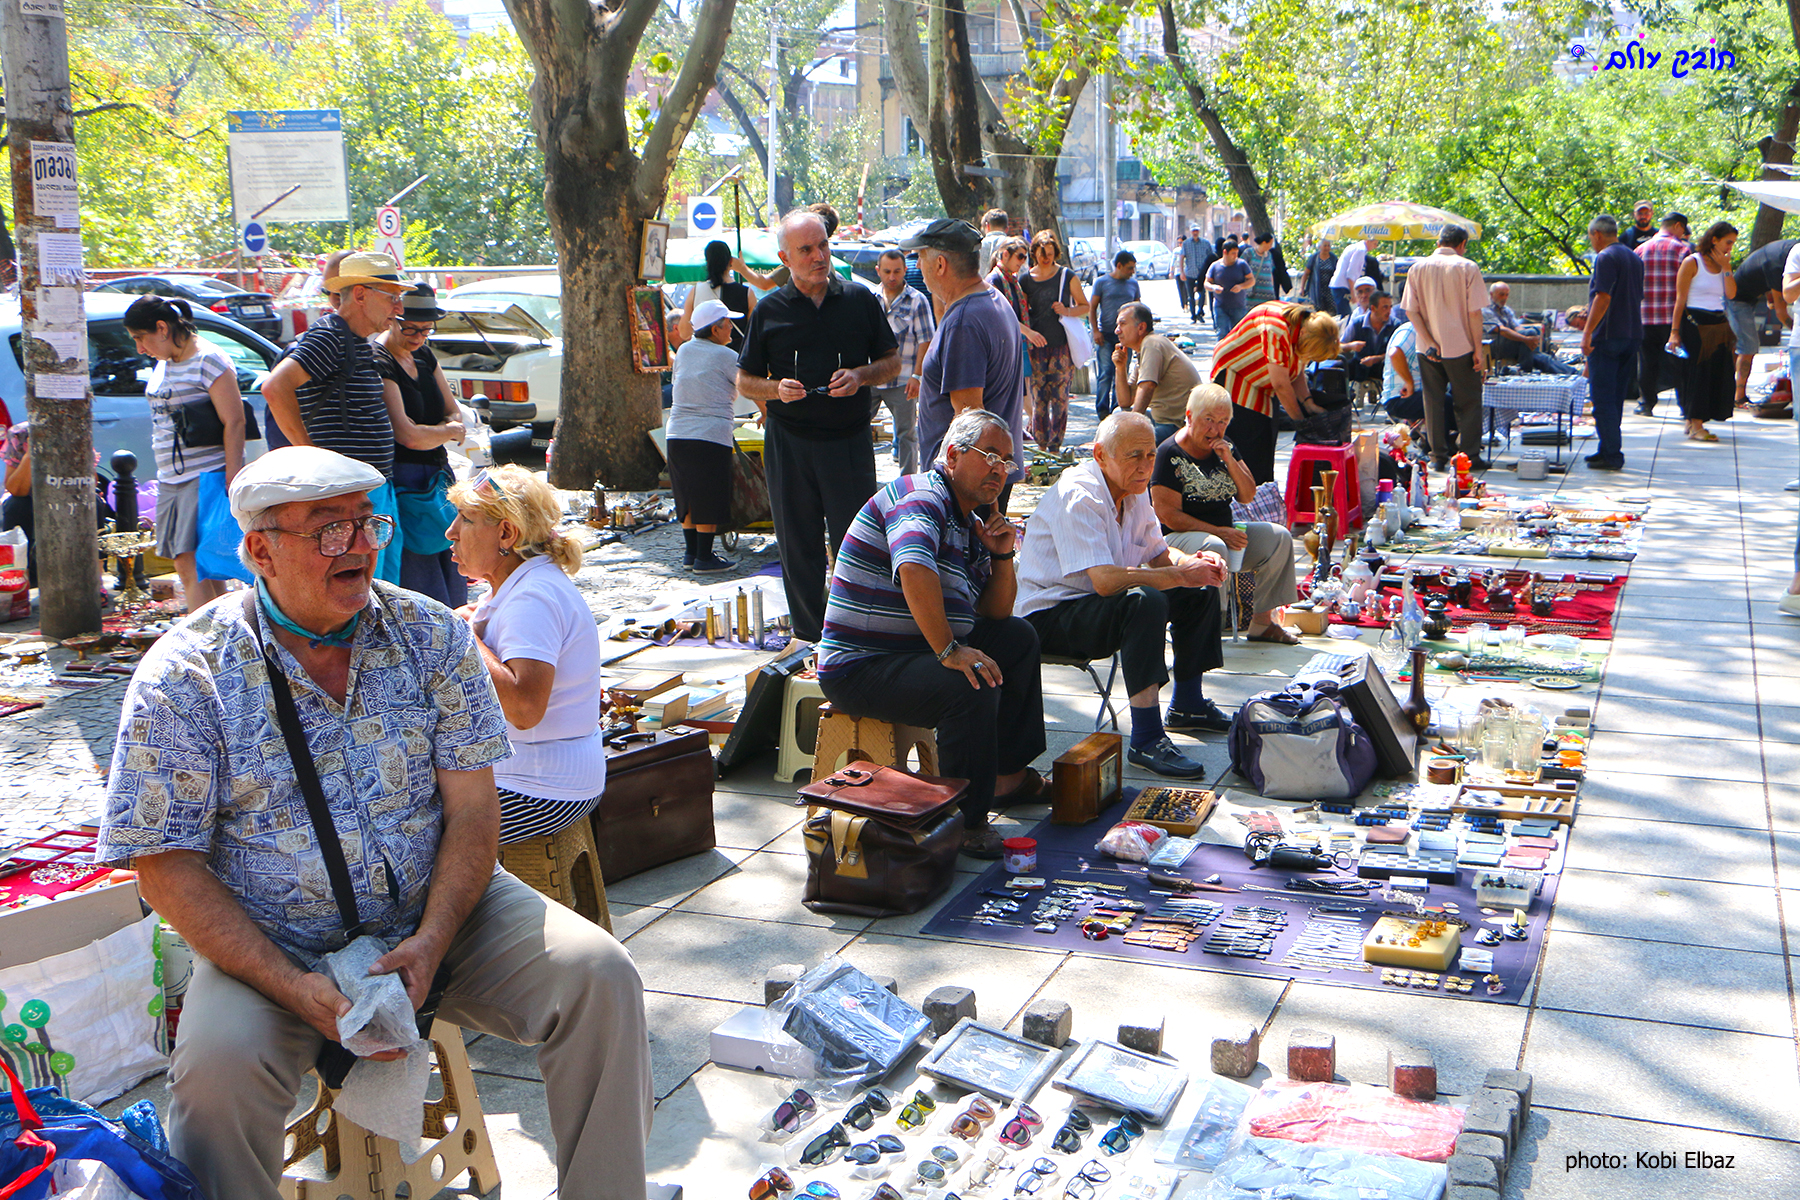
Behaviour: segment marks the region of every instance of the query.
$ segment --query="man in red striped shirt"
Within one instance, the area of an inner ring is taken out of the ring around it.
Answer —
[[[1681,264],[1695,250],[1688,239],[1688,219],[1680,212],[1671,212],[1664,217],[1656,235],[1638,245],[1634,251],[1644,264],[1643,296],[1640,308],[1645,337],[1640,350],[1639,375],[1640,400],[1634,411],[1637,415],[1652,416],[1662,387],[1661,380],[1667,358],[1665,345],[1669,340],[1676,290],[1676,277]],[[1667,363],[1679,400],[1682,372],[1676,363]]]

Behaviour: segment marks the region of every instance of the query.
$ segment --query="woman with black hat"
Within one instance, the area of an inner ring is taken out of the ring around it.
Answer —
[[[393,478],[399,509],[399,530],[403,544],[400,585],[456,608],[467,602],[467,581],[452,561],[446,530],[457,514],[446,495],[453,478],[444,446],[464,440],[465,432],[451,388],[427,343],[437,321],[449,315],[437,306],[434,288],[422,282],[402,297],[402,308],[386,329],[371,339],[395,438]]]

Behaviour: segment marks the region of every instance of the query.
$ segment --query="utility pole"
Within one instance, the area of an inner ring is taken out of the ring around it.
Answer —
[[[40,0],[0,0],[0,72],[4,72],[27,407],[31,428],[32,485],[42,633],[50,639],[100,631],[100,562],[95,532],[95,468],[76,166],[66,32],[61,4]]]
[[[1114,251],[1118,224],[1116,190],[1116,133],[1112,109],[1112,76],[1110,71],[1101,74],[1098,91],[1099,119],[1100,173],[1103,219],[1103,262],[1099,270],[1104,271],[1110,270],[1111,257]]]
[[[781,215],[777,199],[779,129],[779,118],[782,96],[781,65],[779,55],[778,28],[774,0],[771,0],[769,14],[769,55],[771,82],[768,95],[767,182],[770,226],[772,230]]]

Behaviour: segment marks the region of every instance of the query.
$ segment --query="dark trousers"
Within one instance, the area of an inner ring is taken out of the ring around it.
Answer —
[[[1668,384],[1674,387],[1678,404],[1682,397],[1683,384],[1682,373],[1683,364],[1678,360],[1672,360],[1665,350],[1671,328],[1669,322],[1659,325],[1645,325],[1643,339],[1639,349],[1637,378],[1640,403],[1647,412],[1653,412],[1665,385],[1664,378],[1668,375]]]
[[[1116,406],[1115,393],[1116,369],[1111,355],[1118,344],[1116,338],[1109,332],[1099,343],[1094,367],[1096,406],[1097,416],[1103,420]]]
[[[1638,339],[1626,337],[1594,339],[1588,361],[1591,401],[1598,443],[1595,459],[1623,463],[1621,424],[1630,369],[1639,352]]]
[[[1174,678],[1184,681],[1223,665],[1221,642],[1222,620],[1218,589],[1211,587],[1181,587],[1163,590],[1141,586],[1108,596],[1094,595],[1068,600],[1025,617],[1036,630],[1043,654],[1100,660],[1119,653],[1128,696],[1165,683],[1171,678],[1164,657],[1164,630],[1168,629],[1174,650]]]
[[[816,645],[821,636],[828,577],[828,553],[834,556],[856,514],[877,490],[873,443],[866,427],[840,438],[802,439],[771,420],[766,430],[764,456],[774,527],[779,546],[784,588],[796,638]]]
[[[1472,459],[1481,458],[1481,403],[1483,380],[1473,365],[1473,353],[1452,358],[1421,357],[1421,375],[1426,399],[1424,415],[1431,454],[1439,464],[1448,459],[1458,448]],[[1457,442],[1453,443],[1443,417],[1447,392],[1455,402]]]
[[[1191,277],[1183,276],[1182,281],[1185,286],[1186,294],[1183,299],[1191,320],[1199,320],[1207,302],[1208,294],[1203,285],[1203,276]]]
[[[1178,297],[1183,310],[1191,314],[1193,310],[1192,295],[1192,282],[1183,274],[1177,274],[1175,280],[1178,290]]]
[[[1226,437],[1232,442],[1236,456],[1249,470],[1257,484],[1273,481],[1278,432],[1274,418],[1260,414],[1241,406],[1234,406]]]
[[[1000,619],[978,619],[964,642],[993,658],[1003,679],[1000,687],[972,688],[962,672],[945,667],[929,654],[882,654],[858,661],[844,675],[820,680],[820,687],[835,709],[858,716],[934,729],[937,734],[940,775],[970,781],[962,806],[968,829],[985,827],[994,797],[996,776],[1021,770],[1046,751],[1038,637],[1025,619],[1009,617]]]

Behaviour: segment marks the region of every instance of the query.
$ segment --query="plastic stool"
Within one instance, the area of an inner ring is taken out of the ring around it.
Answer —
[[[849,761],[862,761],[908,770],[911,753],[917,750],[920,774],[938,775],[937,747],[934,730],[839,713],[826,703],[820,707],[818,731],[812,777],[814,781],[823,780]]]
[[[1363,523],[1358,469],[1354,447],[1295,444],[1290,458],[1285,499],[1289,525],[1313,518],[1313,464],[1323,464],[1325,469],[1338,471],[1333,498],[1337,518],[1334,536],[1341,540],[1352,525],[1359,526]]]
[[[287,1200],[397,1200],[401,1188],[414,1199],[434,1196],[465,1170],[472,1174],[475,1193],[484,1195],[501,1184],[500,1175],[459,1026],[437,1019],[430,1034],[433,1063],[441,1083],[442,1099],[425,1101],[422,1112],[422,1136],[430,1141],[412,1164],[404,1162],[397,1142],[368,1132],[330,1109],[335,1093],[319,1080],[317,1095],[309,1109],[286,1127],[280,1193]],[[317,1180],[286,1173],[316,1149],[323,1149],[327,1179]]]
[[[824,703],[824,695],[815,676],[795,674],[785,679],[783,706],[775,780],[791,782],[800,770],[812,770],[819,725],[819,711]]]
[[[612,927],[590,819],[585,816],[555,834],[528,839],[499,847],[499,860],[501,866],[536,890],[611,932]]]

